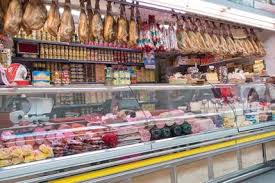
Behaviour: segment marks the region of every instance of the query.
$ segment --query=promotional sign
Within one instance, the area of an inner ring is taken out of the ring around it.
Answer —
[[[156,63],[155,56],[154,52],[147,52],[149,53],[144,53],[144,63],[145,69],[155,69],[156,67]]]

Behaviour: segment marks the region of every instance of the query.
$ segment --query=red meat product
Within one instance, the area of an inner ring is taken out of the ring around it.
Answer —
[[[4,144],[2,140],[0,140],[0,148],[4,148]]]
[[[160,128],[164,128],[166,123],[163,121],[159,121],[161,122],[156,122],[156,124],[157,128],[162,129]]]
[[[79,121],[84,121],[85,119],[85,117],[83,116],[79,117],[74,117],[60,118],[51,119],[50,121],[56,123],[70,122]]]
[[[86,126],[82,124],[77,123],[73,123],[72,126],[73,132],[76,134],[83,134],[84,135],[86,130],[86,128],[85,130]]]
[[[14,131],[10,130],[5,130],[7,131],[3,131],[1,134],[1,139],[4,141],[11,140],[9,139],[14,139],[15,138]]]
[[[216,128],[215,127],[215,126],[212,120],[210,119],[188,119],[187,121],[192,127],[192,132],[194,133],[198,133],[208,131]]]
[[[15,141],[15,139],[11,139],[13,140],[8,140],[4,142],[5,147],[11,147],[16,146]]]
[[[150,141],[151,137],[151,134],[149,130],[144,129],[140,129],[139,131],[141,138],[141,140],[142,142],[146,142]]]
[[[120,135],[119,134],[118,139],[119,142],[128,141],[134,140],[141,139],[140,133],[134,133],[130,134],[124,135]]]
[[[125,135],[133,133],[137,133],[138,132],[138,128],[133,126],[129,126],[125,127],[122,127],[118,129],[116,129],[117,131],[117,135]]]
[[[25,143],[28,145],[34,146],[35,144],[35,140],[32,136],[29,136],[25,137]]]
[[[184,115],[184,111],[180,110],[172,110],[174,111],[170,111],[169,113],[174,116],[180,116]]]
[[[59,130],[66,129],[71,129],[71,126],[66,124],[61,124],[58,128]]]
[[[17,146],[22,146],[26,144],[26,142],[24,138],[16,138],[15,142]]]
[[[40,145],[43,144],[43,143],[45,139],[45,135],[46,137],[45,132],[46,132],[44,128],[43,128],[38,127],[34,129],[34,131],[36,134],[35,138],[35,142]]]
[[[114,133],[107,133],[103,135],[102,138],[102,139],[104,142],[108,147],[112,147],[112,148],[117,146],[118,144],[118,138],[116,134]]]
[[[63,133],[56,133],[55,137],[56,135],[56,140],[62,142],[64,142],[65,137]]]
[[[64,140],[67,141],[72,140],[75,136],[75,134],[71,132],[66,132],[62,133],[64,134]]]
[[[51,143],[55,141],[56,139],[56,135],[54,134],[50,134],[46,135],[46,140]]]

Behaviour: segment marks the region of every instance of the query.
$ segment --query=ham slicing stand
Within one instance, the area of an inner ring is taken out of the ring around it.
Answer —
[[[46,116],[51,113],[54,104],[53,100],[49,98],[31,97],[27,97],[23,95],[20,96],[15,97],[17,98],[13,98],[9,105],[10,105],[13,112],[10,113],[10,121],[13,123],[14,127],[18,125],[20,121],[27,121],[31,123],[41,123],[48,122],[50,117]]]

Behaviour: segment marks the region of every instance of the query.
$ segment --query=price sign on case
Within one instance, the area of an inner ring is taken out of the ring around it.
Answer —
[[[156,66],[155,53],[153,52],[148,52],[150,53],[146,53],[142,54],[144,55],[143,57],[145,69],[152,69],[152,70],[156,68]]]

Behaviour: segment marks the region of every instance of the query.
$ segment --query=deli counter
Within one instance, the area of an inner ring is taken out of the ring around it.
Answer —
[[[38,182],[55,179],[60,172],[75,171],[75,174],[79,173],[80,167],[83,172],[95,170],[155,156],[167,154],[195,144],[199,146],[222,139],[253,133],[264,129],[268,129],[275,125],[274,86],[268,84],[251,83],[247,84],[185,85],[167,85],[157,84],[122,86],[86,85],[81,85],[42,87],[0,88],[0,126],[1,130],[0,149],[0,173],[1,181],[21,181],[34,180]],[[42,175],[45,179],[36,179]]]

